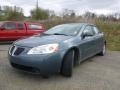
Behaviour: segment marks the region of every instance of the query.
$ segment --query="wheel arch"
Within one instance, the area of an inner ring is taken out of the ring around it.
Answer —
[[[64,62],[64,59],[66,55],[69,51],[74,50],[75,51],[75,55],[77,55],[75,58],[74,62],[79,60],[80,56],[80,51],[78,47],[74,46],[70,48],[65,52],[65,54],[63,56],[61,65],[61,69],[60,67],[61,70]]]

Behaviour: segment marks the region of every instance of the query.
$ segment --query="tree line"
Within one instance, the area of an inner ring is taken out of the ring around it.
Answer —
[[[81,18],[90,19],[98,19],[106,21],[106,20],[115,21],[120,21],[120,13],[114,13],[110,15],[98,15],[94,13],[88,11],[81,15],[77,15],[75,11],[74,10],[64,9],[60,15],[56,15],[56,13],[54,11],[50,10],[46,10],[37,6],[33,9],[30,11],[30,16],[28,17],[24,16],[23,9],[19,7],[13,6],[15,7],[5,6],[0,6],[0,21],[11,20],[41,20],[56,19],[56,18],[67,19]]]

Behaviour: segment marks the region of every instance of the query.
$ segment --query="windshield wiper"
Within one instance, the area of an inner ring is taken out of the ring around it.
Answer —
[[[57,33],[52,34],[55,35],[62,35],[69,36],[67,34]]]

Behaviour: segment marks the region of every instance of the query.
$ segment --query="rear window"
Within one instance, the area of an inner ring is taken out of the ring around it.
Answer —
[[[33,24],[29,24],[28,27],[30,30],[38,30],[43,29],[41,25]]]

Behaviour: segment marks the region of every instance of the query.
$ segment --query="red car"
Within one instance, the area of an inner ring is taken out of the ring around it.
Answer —
[[[9,21],[3,21],[5,22],[0,22],[0,41],[13,41],[21,38],[25,38],[30,36],[39,34],[45,31],[45,29],[44,25],[43,25],[39,23],[22,22],[10,21]]]

